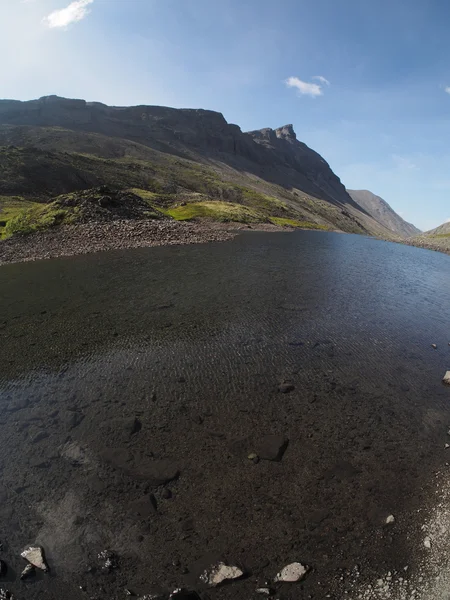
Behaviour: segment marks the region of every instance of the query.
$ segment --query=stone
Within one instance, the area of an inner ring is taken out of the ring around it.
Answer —
[[[444,384],[449,385],[450,385],[450,371],[447,371],[444,376],[443,381]]]
[[[279,392],[286,394],[294,390],[295,388],[295,386],[291,383],[283,382],[285,383],[281,383],[278,388]]]
[[[268,587],[267,587],[256,588],[255,592],[260,595],[270,596],[274,594],[274,590]]]
[[[102,451],[100,455],[103,460],[112,466],[124,472],[131,477],[139,480],[146,481],[151,486],[156,487],[167,484],[175,479],[179,476],[180,472],[176,465],[172,461],[163,459],[159,460],[152,459],[149,457],[145,457],[135,460],[132,453],[125,449],[121,448],[107,448]]]
[[[14,600],[14,597],[11,592],[10,592],[6,590],[0,589],[0,600]]]
[[[258,458],[258,455],[255,453],[251,453],[248,455],[248,459],[253,461]]]
[[[450,448],[450,444],[446,443],[444,447],[446,449]]]
[[[196,592],[181,588],[177,588],[170,594],[169,599],[170,600],[200,600],[200,597]]]
[[[212,587],[215,587],[226,581],[231,581],[243,577],[244,571],[237,566],[227,565],[223,562],[219,562],[203,572],[200,577],[201,581]]]
[[[166,488],[164,488],[161,494],[161,496],[162,498],[167,500],[172,498],[172,493],[170,489]]]
[[[425,548],[430,549],[431,547],[431,541],[430,537],[426,536],[424,540],[424,544]]]
[[[36,443],[41,441],[49,437],[49,436],[48,432],[44,431],[40,431],[31,439],[31,443]]]
[[[391,524],[395,522],[395,517],[393,515],[389,515],[386,519],[385,523],[387,524]]]
[[[116,555],[112,551],[104,550],[98,554],[98,558],[102,564],[102,571],[108,573],[117,568],[118,568],[118,564]]]
[[[289,441],[284,435],[275,434],[273,435],[266,435],[257,442],[255,449],[258,457],[263,460],[275,461],[279,461],[281,460],[288,445]]]
[[[437,345],[433,343],[432,345],[431,343],[431,347],[435,349],[437,349]]]
[[[276,576],[274,580],[275,582],[292,583],[298,582],[304,578],[308,571],[308,567],[303,565],[298,562],[294,562],[284,567]]]
[[[157,502],[155,497],[153,494],[149,494],[135,501],[130,504],[130,512],[137,515],[144,519],[148,517],[157,513]]]
[[[20,576],[20,579],[23,580],[27,579],[35,575],[35,567],[31,564],[30,563],[25,566]]]
[[[21,554],[22,557],[27,560],[30,564],[39,569],[45,572],[49,572],[49,568],[46,562],[43,548],[39,546],[30,546],[24,550]]]
[[[75,411],[68,410],[64,412],[61,416],[63,422],[65,426],[69,431],[75,428],[83,421],[84,417],[82,413]]]

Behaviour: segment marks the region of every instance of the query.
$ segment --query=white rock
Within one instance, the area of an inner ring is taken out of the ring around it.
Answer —
[[[427,536],[424,540],[424,546],[428,549],[432,548],[431,547],[431,541],[430,537]]]
[[[450,444],[446,443],[445,445],[445,449],[446,449],[450,448]]]
[[[30,546],[24,550],[20,555],[27,560],[31,564],[37,568],[47,573],[49,570],[48,566],[45,560],[43,548],[39,546]]]
[[[272,594],[272,590],[270,588],[264,587],[262,588],[258,588],[255,590],[257,594],[269,596]]]
[[[387,524],[391,524],[395,522],[395,517],[393,515],[389,515],[386,519],[385,523]]]
[[[308,570],[308,566],[304,566],[298,562],[294,562],[284,567],[276,576],[274,582],[296,582],[301,580],[306,574]]]
[[[244,575],[244,572],[239,567],[227,565],[223,562],[219,562],[208,570],[205,571],[200,577],[201,580],[209,585],[214,587],[227,580],[233,580],[238,579]]]
[[[450,371],[447,371],[444,376],[443,381],[444,384],[450,385]]]

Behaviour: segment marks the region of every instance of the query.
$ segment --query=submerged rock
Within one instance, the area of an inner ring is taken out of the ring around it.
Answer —
[[[280,461],[288,445],[289,441],[287,438],[282,435],[267,435],[260,439],[255,448],[258,457],[263,460],[276,461]]]
[[[297,582],[304,578],[304,577],[308,571],[308,567],[303,565],[298,562],[294,562],[284,567],[276,576],[274,580],[276,582],[288,582],[292,583]]]
[[[45,572],[49,572],[49,568],[46,562],[43,548],[39,546],[30,546],[24,550],[20,555],[27,560],[30,564],[39,569]]]
[[[102,563],[102,570],[105,572],[110,572],[118,567],[117,557],[113,552],[108,550],[104,550],[98,554],[98,558]]]
[[[244,571],[236,566],[227,565],[222,562],[218,562],[209,569],[205,570],[203,574],[199,577],[203,582],[213,587],[214,587],[224,582],[239,579],[244,575]]]
[[[286,382],[284,382],[280,384],[278,388],[279,392],[286,394],[294,390],[296,388],[295,387],[292,383]]]
[[[20,579],[23,580],[27,579],[35,575],[35,567],[31,564],[27,564],[25,568],[23,570],[20,576]]]
[[[200,600],[200,598],[198,594],[194,591],[187,590],[182,588],[178,588],[172,592],[169,597],[169,600]]]

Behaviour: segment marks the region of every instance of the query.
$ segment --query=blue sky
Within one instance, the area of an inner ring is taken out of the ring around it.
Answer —
[[[0,50],[3,57],[0,84],[0,98],[28,99],[50,94],[94,100],[116,105],[149,104],[206,108],[221,111],[228,120],[247,130],[293,123],[299,139],[321,153],[348,188],[366,188],[383,197],[406,219],[426,230],[450,219],[450,34],[450,3],[445,0],[145,0],[9,0],[0,0]]]

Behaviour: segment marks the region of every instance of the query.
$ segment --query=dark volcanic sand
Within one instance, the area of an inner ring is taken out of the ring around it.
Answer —
[[[120,251],[2,267],[0,271],[1,530],[2,556],[11,567],[9,579],[3,584],[21,599],[73,600],[91,598],[110,600],[125,598],[125,587],[142,596],[158,586],[168,589],[183,585],[204,593],[196,577],[200,564],[210,556],[221,556],[244,565],[251,575],[245,580],[206,592],[211,600],[255,598],[257,584],[296,559],[313,568],[303,584],[278,588],[277,599],[358,598],[358,591],[344,573],[358,565],[363,583],[407,566],[411,575],[424,554],[421,525],[435,487],[434,474],[448,459],[444,449],[450,417],[450,390],[440,383],[450,365],[449,328],[450,259],[445,255],[353,236],[312,232],[245,234],[228,243]],[[20,552],[27,543],[43,544],[53,572],[29,583],[20,583],[14,575],[24,567]],[[281,462],[252,462],[247,457],[264,434],[283,434],[290,442]],[[86,572],[89,566],[99,567],[98,553],[106,548],[117,552],[119,568],[111,573]],[[288,394],[279,393],[278,386],[285,379],[296,387]],[[179,478],[164,485],[156,485],[179,470]],[[393,527],[383,525],[389,513],[397,518]],[[157,512],[148,498],[155,494]]]

